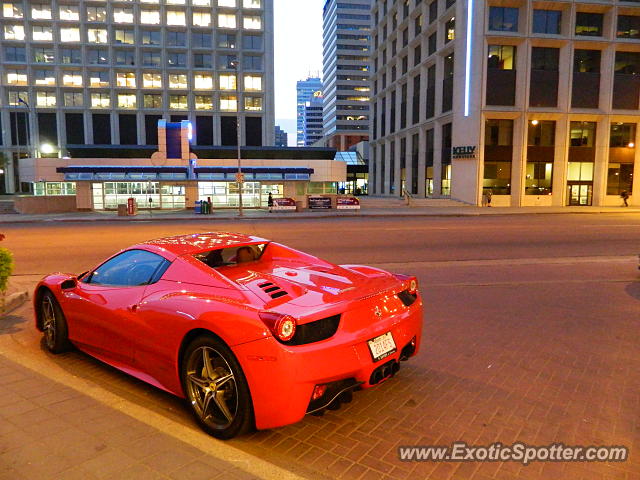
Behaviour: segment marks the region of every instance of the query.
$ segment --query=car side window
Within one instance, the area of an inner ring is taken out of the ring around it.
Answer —
[[[105,262],[89,275],[83,278],[83,282],[96,285],[115,286],[139,286],[146,285],[157,282],[164,272],[169,267],[170,262],[161,256],[144,250],[128,250]]]

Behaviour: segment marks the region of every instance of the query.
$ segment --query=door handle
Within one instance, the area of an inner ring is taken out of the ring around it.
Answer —
[[[126,308],[131,312],[134,313],[138,310],[139,306],[138,304],[133,304]]]

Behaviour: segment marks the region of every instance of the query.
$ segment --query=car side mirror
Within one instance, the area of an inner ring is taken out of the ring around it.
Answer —
[[[77,286],[77,278],[73,277],[62,282],[61,285],[61,289],[64,290],[72,290],[76,288]]]

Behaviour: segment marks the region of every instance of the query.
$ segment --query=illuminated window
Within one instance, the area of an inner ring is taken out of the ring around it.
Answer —
[[[192,5],[195,6],[211,6],[211,4],[210,0],[192,0]]]
[[[208,74],[196,74],[194,77],[194,88],[198,90],[213,90],[213,79],[212,75]]]
[[[160,24],[160,12],[158,11],[146,10],[142,10],[140,16],[141,14],[141,24],[151,24],[155,25]]]
[[[158,94],[144,94],[143,100],[144,108],[157,109],[162,108],[162,96]]]
[[[134,21],[133,9],[131,8],[118,7],[114,7],[113,12],[113,19],[115,23],[133,23]]]
[[[158,73],[143,73],[143,88],[162,88],[162,75]]]
[[[27,75],[26,71],[20,70],[7,70],[6,77],[7,84],[12,85],[27,85]]]
[[[64,92],[64,105],[68,107],[78,107],[82,106],[84,102],[83,95],[81,92]]]
[[[194,12],[193,15],[193,26],[207,27],[211,25],[211,14],[207,12]]]
[[[110,108],[110,93],[91,93],[91,108]]]
[[[24,91],[9,91],[8,94],[8,104],[11,106],[18,106],[22,105],[20,99],[28,103],[28,93]]]
[[[48,20],[52,19],[52,13],[50,4],[34,4],[31,8],[31,16],[33,20],[43,19]]]
[[[245,90],[260,91],[262,90],[262,77],[254,75],[244,75],[244,86]]]
[[[262,97],[246,96],[244,98],[244,109],[247,111],[263,111],[263,101]]]
[[[88,42],[93,43],[104,44],[108,42],[108,33],[106,29],[88,29],[87,33],[88,37]]]
[[[119,87],[124,87],[135,88],[136,84],[136,78],[135,73],[131,72],[116,72],[116,85]]]
[[[55,75],[53,71],[49,70],[35,70],[33,73],[36,86],[55,86],[56,82]]]
[[[102,7],[87,7],[87,22],[105,22],[107,18],[106,8]]]
[[[141,3],[155,4],[159,4],[159,0],[141,0]]]
[[[63,86],[82,86],[82,76],[81,72],[72,71],[74,72],[62,72]]]
[[[17,40],[21,41],[25,39],[25,33],[23,25],[4,25],[4,40]]]
[[[38,91],[36,94],[36,105],[39,107],[56,107],[56,99],[55,92],[49,92]]]
[[[243,7],[246,9],[257,9],[261,8],[261,0],[243,0]]]
[[[33,34],[31,38],[35,42],[51,42],[53,39],[53,28],[46,26],[34,26],[33,29]]]
[[[80,42],[80,32],[79,28],[75,27],[71,27],[67,28],[60,28],[60,41],[68,43],[71,42]]]
[[[60,5],[60,20],[69,21],[79,21],[79,7],[70,5]]]
[[[166,3],[170,5],[185,5],[185,0],[166,0]]]
[[[15,3],[5,2],[3,5],[3,16],[6,18],[23,18],[24,14],[21,4]]]
[[[257,30],[261,29],[261,17],[257,16],[244,16],[243,19],[243,28],[249,30]]]
[[[218,27],[221,28],[237,28],[236,17],[234,14],[218,14]]]
[[[186,16],[184,11],[180,11],[168,10],[167,13],[167,25],[178,26],[186,26]]]
[[[109,71],[90,71],[89,74],[89,81],[90,87],[107,87],[110,85],[109,76]]]
[[[237,90],[237,82],[235,74],[220,74],[219,81],[220,85],[219,86],[221,90]]]
[[[236,7],[236,0],[218,0],[217,4],[218,4],[219,7]]]
[[[169,105],[170,109],[187,110],[188,108],[187,95],[169,95]]]
[[[135,40],[134,30],[115,30],[115,44],[134,44]]]
[[[118,94],[118,108],[136,108],[136,95],[134,94]]]
[[[169,74],[169,88],[174,89],[187,89],[187,78],[186,74]]]
[[[209,110],[213,109],[212,96],[196,95],[195,98],[195,108],[198,110]]]
[[[221,95],[220,100],[220,110],[225,111],[237,111],[237,99],[236,95]]]
[[[33,53],[34,57],[34,61],[37,63],[53,63],[55,59],[54,52],[53,48],[32,48]]]

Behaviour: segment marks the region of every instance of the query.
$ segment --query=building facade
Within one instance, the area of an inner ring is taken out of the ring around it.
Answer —
[[[3,67],[0,87],[2,142],[9,157],[1,183],[6,191],[24,191],[17,157],[65,156],[68,145],[157,145],[157,124],[160,119],[171,121],[190,120],[195,145],[237,145],[237,122],[241,125],[241,144],[253,146],[274,145],[273,50],[273,0],[178,0],[47,2],[4,1],[0,23],[0,53]]]
[[[372,125],[371,170],[373,194],[400,195],[404,189],[415,196],[448,197],[479,206],[491,191],[493,206],[621,205],[620,194],[639,192],[638,130],[640,99],[640,7],[637,2],[619,1],[516,2],[443,0],[426,1],[404,0],[393,3],[377,1],[372,11],[374,17],[372,75],[374,121]]]
[[[343,151],[362,141],[368,140],[370,121],[369,103],[370,99],[369,68],[371,15],[372,0],[326,0],[323,11],[323,66],[324,96],[323,128],[327,146]]]
[[[280,126],[276,125],[275,128],[275,138],[274,145],[277,147],[287,147],[288,145],[288,133],[281,128]]]
[[[301,147],[305,146],[304,133],[305,107],[307,103],[315,96],[322,95],[323,86],[322,81],[319,77],[309,77],[305,80],[299,80],[296,85],[297,99],[297,114],[296,121],[297,125],[296,138],[296,146]]]
[[[304,146],[311,146],[323,138],[323,96],[314,96],[305,104],[304,113],[303,134],[304,142]]]
[[[336,150],[323,148],[241,147],[243,184],[237,182],[238,164],[236,147],[195,146],[189,138],[190,126],[188,121],[173,123],[160,120],[157,127],[158,146],[89,145],[68,147],[70,158],[25,158],[20,164],[20,175],[25,182],[29,182],[34,195],[17,197],[17,203],[22,205],[25,199],[32,207],[59,203],[62,197],[75,197],[75,201],[67,203],[71,210],[114,210],[133,197],[141,208],[160,209],[191,209],[196,201],[210,200],[215,208],[237,208],[239,203],[239,191],[242,187],[243,205],[248,208],[266,207],[269,194],[276,198],[287,197],[306,203],[307,196],[337,196],[340,187],[347,179],[347,163],[335,159]]]

